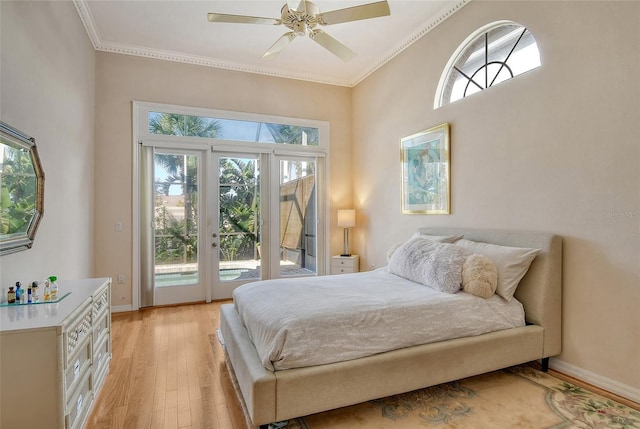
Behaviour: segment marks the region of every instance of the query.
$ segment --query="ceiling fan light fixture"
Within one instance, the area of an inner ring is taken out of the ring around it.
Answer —
[[[296,35],[297,36],[305,36],[307,33],[307,23],[303,21],[298,21],[293,24],[291,28]]]

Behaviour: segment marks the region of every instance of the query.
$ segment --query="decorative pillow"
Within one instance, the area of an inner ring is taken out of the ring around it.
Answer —
[[[463,291],[486,299],[491,297],[496,292],[498,276],[497,268],[494,262],[486,256],[479,254],[472,254],[467,257],[463,265],[462,272],[462,287]]]
[[[443,236],[423,234],[419,232],[415,232],[411,238],[420,237],[426,238],[433,241],[445,243],[454,243],[464,237],[461,235],[455,235]],[[401,246],[405,242],[401,242],[393,245],[388,249],[387,254],[387,262],[389,262],[393,253],[394,253],[397,248]]]
[[[414,237],[397,248],[390,259],[388,268],[389,272],[446,293],[455,293],[460,290],[462,278],[462,267],[469,252],[453,244],[435,242],[423,237]]]
[[[496,291],[497,294],[508,301],[512,299],[518,285],[520,281],[526,273],[532,261],[540,251],[539,249],[511,247],[460,239],[455,245],[463,248],[472,253],[477,253],[486,256],[494,262],[497,268],[498,274],[498,283]]]

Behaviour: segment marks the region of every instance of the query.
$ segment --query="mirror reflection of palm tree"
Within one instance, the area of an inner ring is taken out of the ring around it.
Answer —
[[[36,208],[37,182],[32,160],[28,152],[3,144],[3,157],[0,161],[2,168],[0,168],[1,177],[0,184],[0,234],[23,234],[28,230]]]

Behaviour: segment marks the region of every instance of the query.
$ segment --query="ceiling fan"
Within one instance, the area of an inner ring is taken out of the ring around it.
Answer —
[[[355,57],[356,53],[346,46],[317,27],[373,18],[390,15],[389,5],[386,0],[321,13],[318,7],[310,1],[304,0],[288,0],[281,10],[281,19],[214,13],[208,13],[208,22],[216,22],[250,24],[283,25],[291,30],[280,37],[262,57],[264,59],[274,59],[285,49],[295,37],[308,35],[313,40],[346,62]]]

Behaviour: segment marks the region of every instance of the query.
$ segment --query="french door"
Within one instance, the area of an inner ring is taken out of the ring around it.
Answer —
[[[149,178],[153,177],[153,185],[147,194],[152,197],[152,202],[147,210],[146,217],[151,225],[149,238],[153,245],[152,251],[149,256],[148,284],[153,286],[147,290],[147,296],[143,296],[143,305],[164,305],[205,300],[206,282],[206,271],[203,264],[202,251],[204,232],[202,228],[205,210],[202,198],[203,192],[203,177],[205,152],[147,148]]]
[[[212,255],[212,299],[223,299],[231,297],[233,289],[241,284],[262,279],[263,275],[261,252],[262,226],[262,205],[265,199],[261,192],[263,179],[262,158],[260,154],[245,153],[241,154],[213,152],[211,164],[215,173],[211,209],[213,216],[211,239]]]
[[[271,153],[254,154],[218,152],[214,151],[211,163],[214,169],[213,224],[214,228],[211,234],[212,260],[212,299],[228,299],[236,287],[248,282],[283,277],[317,275],[317,205],[316,176],[317,164],[315,158],[308,158],[277,156]]]

